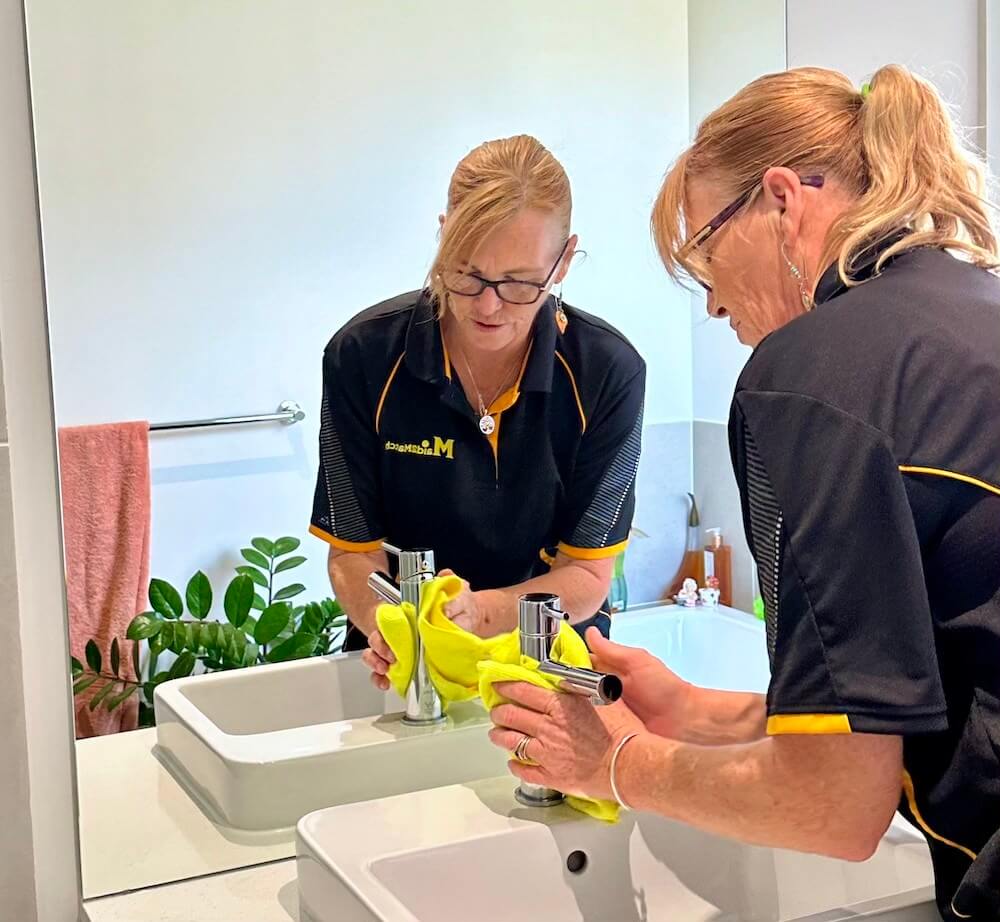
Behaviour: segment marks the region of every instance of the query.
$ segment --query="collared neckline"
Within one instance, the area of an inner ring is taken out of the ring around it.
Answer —
[[[414,307],[406,337],[405,365],[416,378],[432,383],[441,383],[452,380],[452,362],[442,339],[440,325],[433,299],[428,291],[424,289]],[[555,319],[555,301],[550,295],[536,317],[526,362],[517,384],[517,391],[551,392],[557,340],[559,334]]]
[[[854,282],[867,282],[876,275],[875,267],[883,253],[909,233],[909,228],[896,231],[868,246],[857,255],[853,261],[849,275]],[[836,261],[825,270],[818,283],[814,295],[814,302],[817,307],[848,291],[848,287],[840,276]],[[889,260],[882,268],[882,272],[893,261]]]

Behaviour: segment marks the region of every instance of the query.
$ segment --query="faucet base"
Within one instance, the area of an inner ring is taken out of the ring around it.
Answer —
[[[446,722],[446,716],[442,714],[443,715],[425,718],[411,717],[405,714],[400,721],[406,726],[423,727],[438,725]]]
[[[522,783],[514,792],[515,799],[522,805],[530,807],[549,807],[557,805],[564,801],[565,795],[558,791],[542,786],[526,783]]]

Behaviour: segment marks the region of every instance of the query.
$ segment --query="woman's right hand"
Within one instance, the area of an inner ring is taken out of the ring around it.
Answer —
[[[388,669],[395,661],[395,657],[377,628],[368,637],[369,648],[363,653],[362,660],[372,671],[370,678],[373,684],[381,690],[386,691],[390,688],[390,682],[387,676]]]
[[[661,661],[645,650],[615,643],[605,638],[597,628],[591,627],[586,631],[586,640],[592,654],[593,668],[598,671],[617,675],[623,682],[623,701],[651,732],[664,737],[683,738],[687,718],[687,711],[692,685],[682,679],[665,666]]]

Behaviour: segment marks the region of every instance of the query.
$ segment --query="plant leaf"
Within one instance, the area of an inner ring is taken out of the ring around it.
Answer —
[[[200,569],[189,581],[186,591],[186,598],[188,610],[195,619],[202,620],[207,616],[211,608],[213,597],[211,586],[207,577]]]
[[[149,592],[149,599],[153,610],[165,618],[172,620],[180,618],[183,613],[183,603],[177,590],[168,582],[158,579],[154,579],[150,581]]]
[[[174,629],[174,622],[160,622],[160,630],[150,640],[150,654],[157,656],[170,647],[173,639]]]
[[[276,540],[274,546],[275,549],[274,556],[278,557],[283,556],[299,548],[301,541],[293,537],[283,537]]]
[[[240,553],[246,561],[267,571],[270,571],[270,560],[257,550],[250,548],[243,548]]]
[[[257,646],[253,644],[248,644],[243,656],[242,667],[249,667],[257,664],[259,652]]]
[[[139,641],[134,641],[132,649],[132,663],[134,671],[134,676],[137,681],[141,681],[141,651]]]
[[[174,627],[169,648],[174,653],[179,655],[185,651],[187,644],[187,637],[183,623],[177,622],[172,626]]]
[[[251,607],[255,610],[262,611],[268,606],[260,594],[255,593]]]
[[[268,584],[268,580],[265,574],[260,571],[257,567],[246,565],[236,567],[236,572],[242,575],[249,576],[255,584],[263,588],[267,588]]]
[[[138,690],[138,685],[129,685],[121,693],[110,698],[106,701],[105,706],[108,712],[112,712],[128,698]]]
[[[271,558],[275,556],[275,546],[273,542],[268,539],[260,537],[256,537],[251,540],[251,543],[259,552],[267,557]]]
[[[224,602],[225,613],[228,621],[235,627],[239,627],[246,621],[255,597],[252,578],[242,573],[231,581],[226,591]]]
[[[195,667],[197,660],[193,653],[189,651],[185,651],[180,654],[168,673],[168,680],[189,676]]]
[[[116,678],[120,676],[120,648],[118,638],[114,637],[112,641],[110,652],[110,660],[112,672]]]
[[[287,625],[291,615],[291,608],[287,603],[279,602],[266,608],[259,619],[253,636],[256,643],[263,645],[268,643],[275,639]]]
[[[303,556],[293,556],[279,562],[275,568],[275,573],[282,572],[297,567],[306,562],[307,558]]]
[[[71,675],[74,679],[80,676],[84,670],[82,663],[74,657],[71,657]]]
[[[135,615],[129,625],[126,634],[127,639],[135,641],[147,640],[157,635],[166,624],[149,614],[144,614]]]
[[[101,654],[94,640],[90,639],[87,643],[85,649],[85,658],[88,665],[93,672],[100,673],[102,664],[102,659]]]
[[[221,626],[215,622],[206,622],[202,627],[202,639],[201,637],[202,646],[207,650],[214,650],[218,648],[221,634]]]
[[[99,676],[95,675],[91,675],[78,679],[73,686],[73,694],[76,695],[82,692],[91,686],[98,680]]]
[[[274,601],[280,601],[292,598],[304,592],[306,588],[303,584],[297,583],[293,583],[279,590],[274,596]]]
[[[90,711],[94,711],[99,705],[110,693],[114,687],[118,683],[113,681],[108,681],[106,685],[96,692],[89,703],[88,707]]]
[[[266,656],[267,662],[282,662],[295,659],[308,657],[312,655],[316,648],[319,638],[310,634],[300,633],[294,635],[272,649]]]

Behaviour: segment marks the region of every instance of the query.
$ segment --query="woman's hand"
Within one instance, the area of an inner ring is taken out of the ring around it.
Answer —
[[[607,706],[596,707],[587,699],[573,694],[553,692],[528,683],[497,683],[496,690],[510,702],[497,706],[490,714],[495,726],[489,733],[492,743],[512,753],[525,735],[530,739],[522,752],[534,765],[514,760],[509,761],[510,772],[523,781],[548,787],[567,793],[595,798],[613,799],[610,784],[610,761],[615,748],[628,733],[644,731],[643,723],[621,702]]]
[[[617,675],[623,682],[623,701],[649,731],[661,736],[683,739],[690,693],[693,687],[670,670],[658,659],[644,650],[615,643],[603,637],[597,629],[592,627],[587,632],[586,639],[592,654],[593,668],[598,671]]]
[[[362,654],[362,660],[372,671],[370,678],[373,684],[381,690],[386,691],[390,688],[390,682],[386,675],[390,666],[397,660],[378,629],[368,635],[369,648]]]
[[[443,610],[445,615],[457,625],[470,632],[481,636],[486,622],[484,607],[480,605],[480,594],[471,590],[470,584],[462,579],[462,590],[456,598],[445,604]],[[442,569],[438,576],[456,576],[451,569]]]

